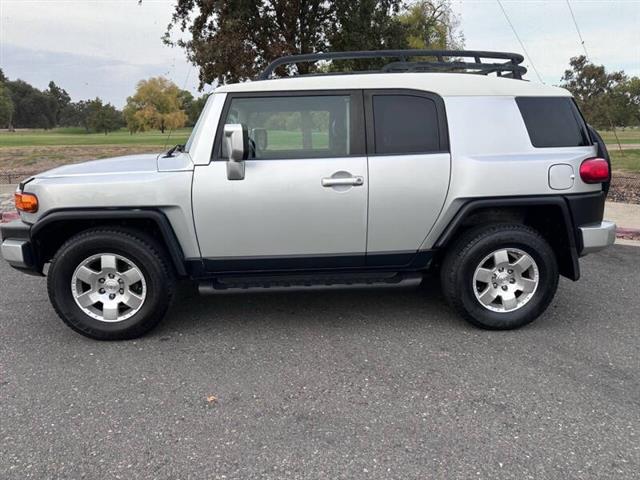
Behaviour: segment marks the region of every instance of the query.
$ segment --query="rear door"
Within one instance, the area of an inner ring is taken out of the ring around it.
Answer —
[[[410,263],[415,257],[419,247],[435,223],[443,206],[448,189],[451,166],[447,126],[444,103],[439,96],[427,92],[410,90],[365,90],[365,102],[369,179],[367,262],[369,266],[384,265],[404,265]]]
[[[328,91],[324,92],[271,92],[228,95],[216,138],[212,163],[196,167],[193,186],[193,209],[198,239],[206,270],[211,271],[258,271],[356,267],[365,265],[368,179],[364,139],[364,119],[361,91]],[[225,124],[241,124],[247,128],[251,144],[249,156],[245,163],[245,177],[241,180],[228,180],[226,172],[226,162],[221,154],[220,133]]]

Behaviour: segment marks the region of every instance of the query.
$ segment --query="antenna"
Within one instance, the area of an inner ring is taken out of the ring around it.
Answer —
[[[523,42],[517,32],[509,17],[500,0],[496,0],[501,9],[506,19],[521,47],[523,51],[528,58],[535,73],[541,83],[546,83],[542,79],[539,73],[534,64],[533,60],[531,56],[527,51],[525,47]]]

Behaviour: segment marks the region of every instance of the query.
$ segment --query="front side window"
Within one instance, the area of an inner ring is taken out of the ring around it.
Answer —
[[[584,121],[572,98],[562,97],[520,97],[515,99],[521,113],[533,146],[538,148],[553,147],[570,147],[591,145],[590,138]]]
[[[287,96],[232,98],[224,124],[241,124],[247,128],[250,146],[249,159],[272,159],[341,157],[351,155],[351,97],[347,95],[319,95],[315,96]]]
[[[437,110],[435,102],[431,99],[416,95],[387,94],[383,95],[373,95],[372,99],[375,143],[375,153],[385,155],[423,153],[431,153],[440,151],[439,127]]]

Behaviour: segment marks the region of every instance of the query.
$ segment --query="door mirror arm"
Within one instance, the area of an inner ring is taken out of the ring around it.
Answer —
[[[227,178],[230,180],[243,180],[245,177],[245,161],[247,158],[249,150],[247,128],[240,124],[228,124],[224,126],[223,137],[226,152],[227,168]]]

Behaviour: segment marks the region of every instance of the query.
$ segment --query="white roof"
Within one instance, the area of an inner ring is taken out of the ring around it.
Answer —
[[[444,96],[572,96],[566,89],[521,80],[475,74],[451,73],[408,73],[383,73],[304,76],[230,84],[217,88],[214,93],[319,90],[352,89],[412,89],[429,91]]]

